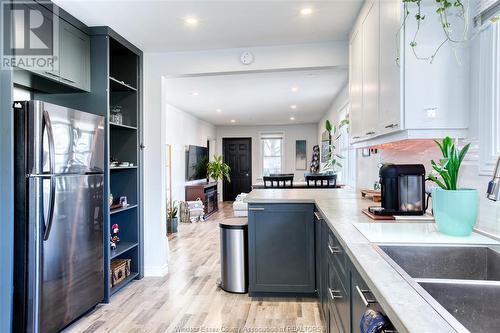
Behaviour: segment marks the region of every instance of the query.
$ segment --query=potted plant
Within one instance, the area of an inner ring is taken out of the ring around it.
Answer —
[[[207,178],[211,178],[215,181],[223,180],[225,177],[230,183],[230,173],[231,169],[227,164],[223,162],[222,157],[221,155],[214,155],[214,159],[215,160],[208,162],[207,169]]]
[[[329,120],[326,120],[325,127],[329,134],[330,140],[330,144],[328,148],[328,153],[326,157],[326,162],[324,166],[323,165],[323,170],[330,174],[334,174],[337,167],[342,169],[342,163],[339,161],[345,159],[342,155],[335,153],[336,148],[335,144],[342,136],[342,132],[339,132],[341,128],[349,124],[349,119],[343,119],[337,126],[333,126]],[[335,137],[333,144],[332,142],[332,130]]]
[[[466,236],[470,235],[477,220],[479,205],[479,195],[476,189],[466,189],[458,187],[459,170],[462,162],[470,147],[470,143],[465,145],[462,149],[458,148],[451,138],[447,137],[441,142],[435,141],[439,147],[443,156],[437,163],[432,159],[431,164],[436,174],[431,174],[427,177],[439,186],[432,191],[432,196],[433,212],[439,231],[445,234],[456,236]]]
[[[178,210],[178,206],[175,201],[172,205],[171,203],[169,210],[168,208],[167,230],[168,233],[177,233],[178,229],[178,216],[177,218]]]

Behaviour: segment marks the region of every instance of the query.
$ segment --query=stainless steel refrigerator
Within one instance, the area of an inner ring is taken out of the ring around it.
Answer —
[[[104,293],[103,263],[104,155],[105,121],[103,117],[39,101],[14,102],[15,136],[15,226],[13,327],[15,332],[57,332],[102,301]]]

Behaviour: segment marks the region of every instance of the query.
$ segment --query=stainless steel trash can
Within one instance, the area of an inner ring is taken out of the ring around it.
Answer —
[[[247,218],[232,218],[220,222],[220,234],[221,262],[221,281],[220,285],[223,290],[234,293],[247,293],[248,289],[248,249],[247,243],[248,225]]]

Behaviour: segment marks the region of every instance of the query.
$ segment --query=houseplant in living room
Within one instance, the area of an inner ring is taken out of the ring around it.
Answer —
[[[178,225],[178,219],[177,215],[178,213],[178,206],[176,202],[174,201],[175,202],[171,203],[169,210],[168,208],[167,228],[167,232],[170,233],[177,233]]]
[[[231,168],[227,164],[223,162],[222,157],[221,155],[214,155],[214,157],[213,161],[209,161],[207,167],[207,178],[212,179],[217,182],[217,181],[222,180],[225,178],[230,182],[230,174]]]
[[[428,178],[439,186],[432,190],[432,198],[433,212],[439,231],[442,233],[454,236],[467,236],[471,234],[477,220],[479,205],[479,193],[474,189],[459,188],[458,183],[459,173],[461,164],[471,145],[467,143],[462,149],[458,148],[451,138],[447,137],[441,142],[435,141],[439,147],[443,156],[437,163],[432,159],[431,164],[436,174],[430,174]]]
[[[335,152],[337,149],[336,144],[342,136],[342,132],[340,130],[345,126],[349,125],[349,119],[345,119],[341,120],[338,126],[333,126],[329,120],[326,120],[325,124],[325,128],[328,132],[330,137],[330,144],[328,148],[328,152],[326,156],[326,162],[322,170],[329,174],[336,174],[336,168],[342,168],[342,163],[339,161],[344,159],[345,157]],[[332,143],[332,130],[334,136],[334,140]]]

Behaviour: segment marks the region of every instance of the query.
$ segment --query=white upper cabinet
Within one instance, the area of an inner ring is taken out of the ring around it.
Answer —
[[[363,119],[362,115],[363,109],[362,105],[363,101],[362,88],[363,81],[362,62],[362,40],[361,33],[359,30],[354,33],[350,43],[350,56],[349,79],[349,93],[351,101],[350,106],[350,134],[354,140],[359,139],[363,136]]]
[[[376,135],[378,130],[379,114],[379,57],[377,56],[379,53],[379,4],[376,0],[372,2],[367,14],[362,24],[362,43],[363,47],[362,56],[362,72],[363,78],[362,91],[362,116],[363,120],[362,125],[364,136],[369,137]]]
[[[386,133],[398,130],[404,125],[401,122],[401,101],[400,96],[401,82],[400,77],[401,73],[400,68],[400,40],[399,36],[401,24],[400,22],[401,12],[400,0],[380,0],[380,33],[380,41],[379,94],[379,133]]]
[[[401,0],[367,0],[363,7],[351,34],[350,45],[350,64],[351,140],[358,147],[408,139],[419,139],[438,138],[448,135],[462,138],[467,133],[469,109],[469,51],[466,45],[447,43],[440,50],[433,63],[417,59],[410,45],[416,30],[416,21],[413,11],[407,18],[406,25],[402,27],[405,10]],[[423,13],[426,17],[420,28],[416,49],[422,57],[431,55],[443,40],[444,33],[437,16],[434,2],[422,2]],[[459,22],[453,22],[455,27],[460,27]]]

